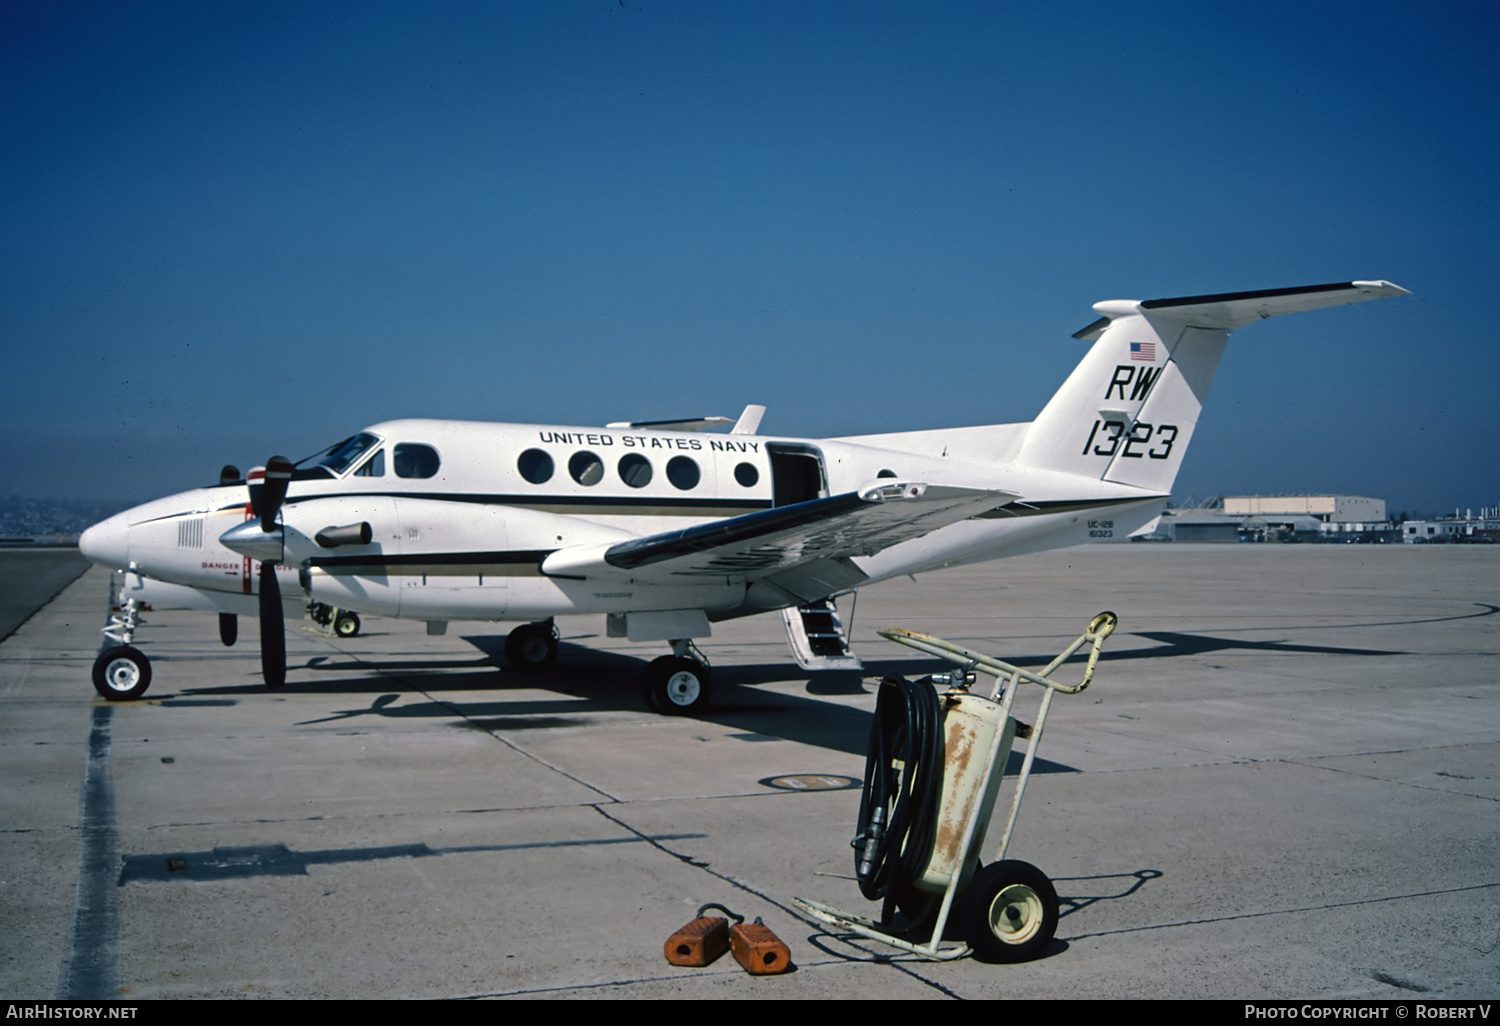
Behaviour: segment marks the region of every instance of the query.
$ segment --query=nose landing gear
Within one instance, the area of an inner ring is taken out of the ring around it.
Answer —
[[[149,688],[152,675],[149,659],[132,645],[134,632],[141,622],[142,604],[133,598],[126,598],[124,594],[124,571],[117,571],[111,576],[107,622],[101,630],[104,640],[92,669],[92,680],[97,693],[108,701],[132,700],[142,697]]]

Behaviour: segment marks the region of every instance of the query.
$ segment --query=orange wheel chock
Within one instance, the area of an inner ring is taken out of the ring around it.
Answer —
[[[758,917],[753,924],[739,923],[729,931],[732,952],[735,958],[750,975],[773,975],[788,971],[792,966],[790,952],[787,946]]]
[[[729,920],[720,916],[704,916],[704,912],[711,908],[723,907],[709,904],[699,911],[699,915],[669,937],[664,946],[666,960],[674,966],[699,967],[710,965],[730,947]]]

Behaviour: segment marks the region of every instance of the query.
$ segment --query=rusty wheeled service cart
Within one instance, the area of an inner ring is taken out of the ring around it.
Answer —
[[[935,637],[901,629],[880,629],[881,636],[958,664],[962,669],[914,682],[888,676],[879,689],[856,838],[856,877],[866,898],[885,901],[879,923],[807,899],[794,898],[797,905],[822,922],[926,958],[948,960],[972,953],[987,961],[1018,962],[1035,958],[1052,942],[1059,916],[1058,897],[1048,877],[1031,864],[1005,858],[1054,694],[1078,694],[1091,684],[1103,642],[1117,627],[1118,617],[1105,611],[1041,672],[1032,672]],[[1013,742],[1018,735],[1030,740],[1016,779],[1008,817],[994,861],[982,867],[976,851],[987,832]],[[1023,682],[1044,688],[1033,726],[1018,723],[1013,705]],[[1051,675],[1087,645],[1089,649],[1083,679],[1076,685],[1062,684]],[[979,671],[997,679],[988,699],[969,692]],[[964,944],[942,946],[945,931],[956,910]]]

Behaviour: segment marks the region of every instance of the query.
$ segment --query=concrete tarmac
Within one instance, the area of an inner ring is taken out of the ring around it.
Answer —
[[[877,625],[921,629],[1029,666],[1043,663],[1106,607],[1122,618],[1090,691],[1056,701],[1010,855],[1034,863],[1055,880],[1063,911],[1056,941],[1040,960],[1020,965],[927,962],[805,920],[791,902],[799,894],[873,916],[850,877],[858,790],[788,790],[771,781],[793,775],[861,777],[874,681],[797,671],[773,615],[720,625],[702,647],[716,668],[716,708],[700,719],[665,718],[645,710],[636,679],[663,647],[604,638],[602,618],[565,619],[558,666],[543,675],[498,668],[506,625],[458,624],[434,638],[420,624],[369,618],[360,637],[340,641],[292,624],[286,689],[261,687],[253,621],[224,649],[211,614],[153,612],[136,640],[153,661],[153,688],[141,702],[104,703],[90,686],[108,575],[92,569],[0,643],[0,994],[8,998],[968,998],[1497,999],[1500,991],[1500,550],[1486,547],[1161,545],[1108,545],[1028,556],[886,583],[841,604],[870,675],[928,673],[940,664],[874,636]],[[792,948],[795,972],[753,979],[728,956],[705,970],[667,966],[662,943],[709,901],[764,920]]]

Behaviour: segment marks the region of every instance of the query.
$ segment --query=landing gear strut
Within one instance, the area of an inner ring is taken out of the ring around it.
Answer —
[[[706,660],[690,640],[673,640],[674,655],[661,657],[648,664],[645,676],[646,698],[651,707],[663,715],[695,715],[706,710],[711,700],[711,674]]]

